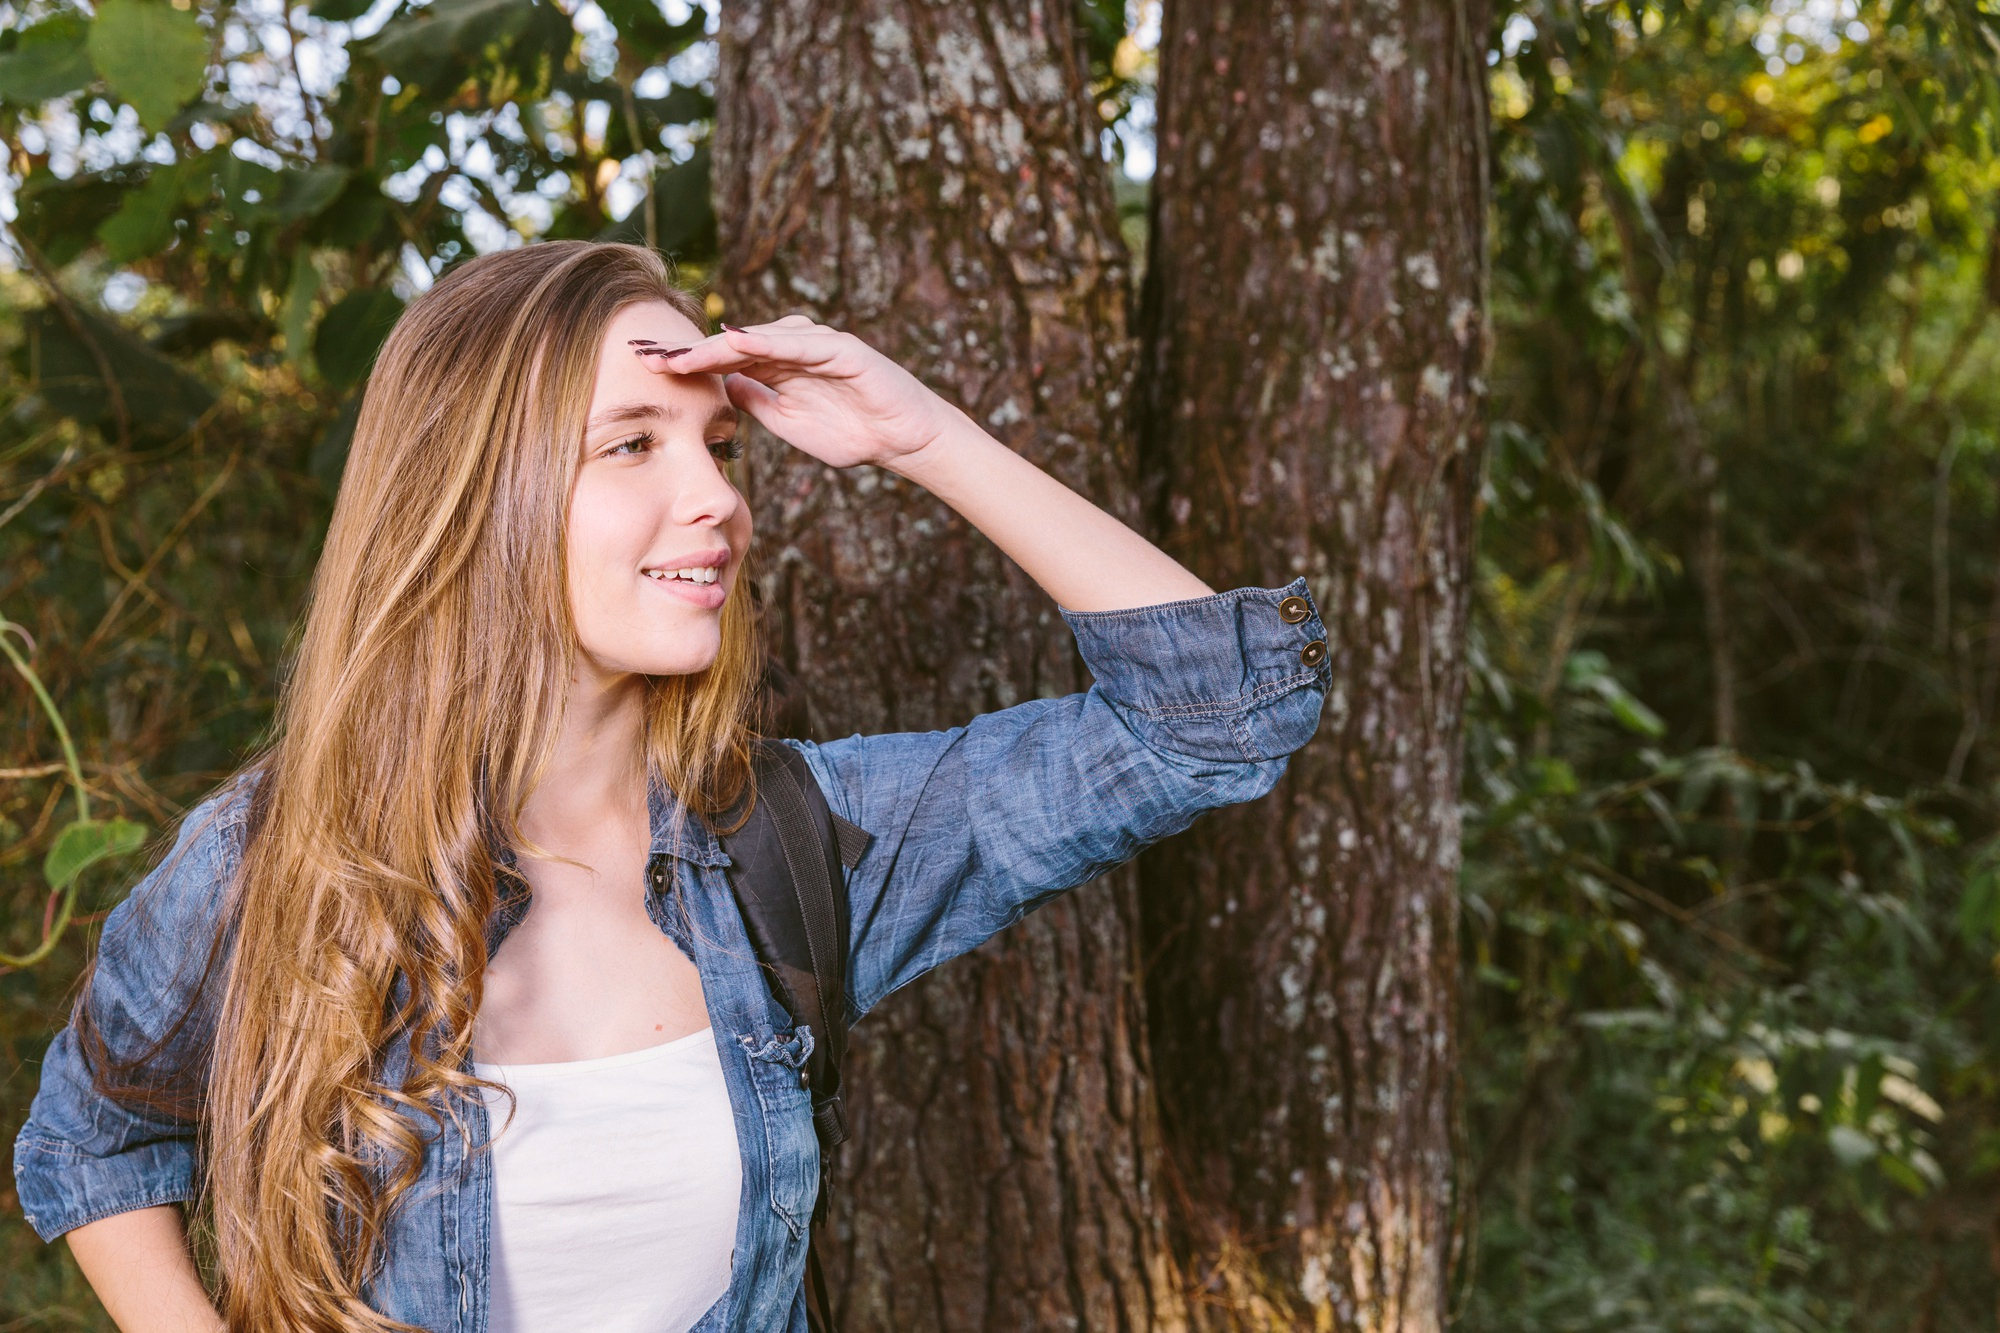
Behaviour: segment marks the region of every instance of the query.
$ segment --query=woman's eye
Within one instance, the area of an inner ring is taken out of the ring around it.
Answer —
[[[643,433],[617,443],[606,450],[606,456],[617,456],[628,450],[639,452],[652,444],[653,438],[650,433]]]
[[[709,448],[713,456],[723,461],[733,461],[741,458],[743,454],[743,442],[739,436],[728,439],[710,442]]]

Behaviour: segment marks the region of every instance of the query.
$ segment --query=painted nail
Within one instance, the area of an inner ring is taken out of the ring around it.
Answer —
[[[690,347],[682,347],[673,349],[661,351],[659,354],[666,359],[670,359],[683,354],[693,349]]]
[[[740,332],[746,331],[738,327],[722,321],[721,326],[725,331]]]
[[[655,340],[645,339],[628,340],[628,345],[639,347],[650,347],[656,345]]]

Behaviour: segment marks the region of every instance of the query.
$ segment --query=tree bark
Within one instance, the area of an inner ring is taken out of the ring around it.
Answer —
[[[1148,520],[1167,548],[1216,585],[1279,585],[1304,572],[1323,610],[1336,675],[1325,722],[1270,802],[1213,816],[1142,860],[1141,887],[1154,1056],[1170,1150],[1186,1178],[1176,1237],[1193,1274],[1222,1298],[1202,1321],[1217,1326],[1426,1331],[1442,1327],[1453,1238],[1453,1037],[1464,645],[1475,497],[1484,443],[1486,127],[1484,0],[1329,7],[1302,0],[1169,0],[1163,24],[1152,242],[1142,303],[1139,429]]]
[[[714,185],[722,235],[720,286],[731,322],[750,323],[796,311],[850,330],[907,366],[1015,448],[1115,512],[1136,522],[1128,401],[1132,348],[1126,321],[1127,268],[1069,6],[1045,1],[927,5],[884,0],[742,0],[723,9]],[[821,1236],[838,1314],[847,1330],[1168,1329],[1181,1321],[1152,1174],[1158,1147],[1137,968],[1133,875],[1124,872],[1040,911],[979,951],[890,1000],[856,1030],[845,1079],[854,1138],[839,1154],[831,1228]],[[1053,602],[953,513],[916,488],[871,469],[841,475],[766,439],[753,441],[746,465],[773,653],[802,687],[813,736],[954,726],[983,711],[1082,688],[1088,681]]]

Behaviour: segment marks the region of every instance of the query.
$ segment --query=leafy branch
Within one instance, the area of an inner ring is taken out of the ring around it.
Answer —
[[[139,823],[119,817],[101,821],[91,816],[88,792],[73,738],[40,677],[13,638],[17,636],[31,652],[34,643],[25,628],[0,616],[0,649],[31,690],[56,734],[63,753],[63,766],[73,789],[77,817],[58,833],[43,863],[43,875],[50,888],[44,911],[41,940],[30,952],[18,955],[0,952],[0,966],[9,969],[29,967],[42,961],[55,949],[72,919],[82,871],[99,861],[134,851],[143,843],[147,831]]]

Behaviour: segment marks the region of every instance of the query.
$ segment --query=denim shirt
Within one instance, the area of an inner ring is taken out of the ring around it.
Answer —
[[[982,942],[1061,892],[1095,878],[1212,809],[1264,795],[1316,729],[1330,675],[1319,613],[1300,578],[1284,589],[1243,589],[1135,610],[1063,614],[1096,681],[1087,692],[999,709],[952,730],[797,743],[836,812],[875,836],[848,879],[851,914],[848,1014],[856,1022],[887,995]],[[722,869],[729,863],[713,835],[654,783],[646,903],[650,917],[696,964],[723,1064],[742,1160],[742,1190],[729,1289],[695,1326],[698,1331],[806,1329],[802,1275],[819,1174],[818,1147],[801,1073],[813,1034],[792,1024],[761,975]],[[17,1192],[28,1221],[45,1240],[119,1212],[196,1197],[195,1126],[117,1104],[94,1093],[70,1028],[49,1046],[31,1113],[14,1144]],[[91,1002],[113,1052],[144,1051],[185,1003],[218,924],[224,889],[240,861],[248,801],[240,783],[208,799],[184,820],[175,851],[110,914],[102,934]],[[380,1313],[438,1333],[482,1333],[487,1328],[493,1156],[473,1149],[490,1131],[481,1101],[465,1097],[456,1109],[467,1131],[430,1132],[420,1180],[393,1211],[382,1264],[364,1294]],[[525,891],[501,899],[487,931],[493,949],[529,910]],[[389,1056],[382,1077],[396,1083],[402,1061]]]

